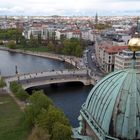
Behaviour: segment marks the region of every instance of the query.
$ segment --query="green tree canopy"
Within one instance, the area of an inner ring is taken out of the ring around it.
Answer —
[[[28,139],[29,140],[50,140],[50,136],[47,131],[41,128],[37,127],[33,128],[32,132]]]
[[[20,89],[23,87],[18,83],[15,81],[14,81],[10,83],[10,88],[13,93],[15,93]]]
[[[13,27],[13,29],[11,28],[9,29],[0,29],[0,39],[3,40],[16,40],[16,44],[17,43],[22,35],[22,31],[18,28],[14,29]]]
[[[15,49],[16,48],[16,44],[14,40],[10,40],[12,41],[8,41],[7,46],[7,47],[11,49]]]
[[[47,110],[51,104],[52,106],[53,104],[53,102],[42,92],[44,91],[35,91],[29,98],[29,106],[26,107],[25,111],[26,121],[31,125],[29,126],[33,126],[35,123],[35,121],[37,117],[40,113],[42,109],[46,109]]]
[[[64,45],[62,52],[65,54],[77,56],[80,57],[78,56],[82,56],[82,53],[84,48],[81,44],[80,40],[73,38],[71,39],[65,39],[63,42],[63,47]]]
[[[47,48],[48,48],[48,51],[55,51],[55,47],[53,43],[51,42],[53,41],[49,41]]]
[[[19,88],[15,95],[16,95],[17,98],[23,101],[25,101],[29,96],[29,95],[23,88]]]
[[[95,28],[99,30],[103,30],[109,28],[111,28],[111,25],[110,24],[106,24],[98,23],[100,24],[96,24],[95,27]]]
[[[30,38],[28,43],[29,47],[38,47],[39,46],[38,39],[35,38],[32,34],[31,32]]]
[[[6,84],[3,78],[1,76],[0,83],[0,88],[2,88],[6,86]]]
[[[59,122],[55,122],[57,123],[54,123],[52,131],[52,140],[72,140],[71,136],[72,134],[71,128],[70,127]]]
[[[44,111],[46,110],[42,111],[42,112],[38,117],[36,121],[36,122],[38,126],[48,130],[51,135],[52,129],[52,128],[55,122],[59,122],[66,125],[70,126],[69,122],[64,113],[64,112],[57,108],[53,106],[49,106],[49,107],[48,111]]]

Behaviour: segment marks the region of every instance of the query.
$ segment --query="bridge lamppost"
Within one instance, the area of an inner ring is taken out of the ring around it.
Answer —
[[[17,77],[19,83],[19,77],[17,65],[15,65],[15,73]]]

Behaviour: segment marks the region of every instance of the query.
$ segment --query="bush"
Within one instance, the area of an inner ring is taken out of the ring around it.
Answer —
[[[57,108],[53,106],[49,106],[49,107],[48,111],[43,110],[40,114],[36,120],[36,122],[38,126],[48,130],[51,135],[52,131],[52,128],[54,124],[54,123],[59,122],[62,124],[69,126],[70,126],[69,122],[64,113],[64,112]]]
[[[8,42],[6,46],[11,49],[16,49],[16,45],[15,41],[12,40]]]
[[[29,95],[23,88],[19,88],[17,92],[16,93],[16,97],[22,101],[25,101],[29,96]]]
[[[20,84],[15,81],[14,81],[10,83],[10,88],[12,92],[16,95],[16,97],[22,101],[25,101],[29,96],[27,92],[22,88],[21,84]]]
[[[0,41],[0,45],[3,45],[3,41],[1,39]]]
[[[55,140],[72,140],[71,135],[72,133],[70,124],[63,111],[62,111],[54,106],[52,101],[45,95],[44,95],[42,91],[35,91],[29,98],[29,106],[26,107],[25,112],[25,123],[29,125],[30,129],[31,128],[34,126],[32,133],[29,138],[29,140],[41,140],[39,139],[46,140],[50,140],[48,139]]]
[[[48,132],[41,128],[37,127],[33,128],[32,132],[28,139],[29,140],[49,140],[50,138],[50,136],[49,136]]]
[[[10,83],[10,88],[13,93],[17,93],[17,91],[21,88],[23,87],[18,83],[15,81],[14,81]]]
[[[57,122],[53,125],[52,134],[52,140],[72,140],[71,136],[72,134],[71,127],[65,125],[59,122]]]
[[[3,78],[1,78],[0,81],[0,88],[2,88],[6,86],[6,84]]]
[[[35,125],[35,121],[40,113],[41,113],[42,109],[48,110],[49,106],[54,104],[53,103],[42,91],[37,91],[33,93],[29,98],[29,103],[30,105],[26,107],[25,112],[26,120],[31,128],[33,126]]]

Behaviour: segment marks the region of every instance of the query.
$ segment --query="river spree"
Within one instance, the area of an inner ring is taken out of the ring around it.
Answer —
[[[2,75],[4,76],[11,75],[15,75],[15,66],[17,66],[19,74],[27,73],[38,72],[52,70],[52,69],[59,70],[72,68],[72,66],[70,64],[59,61],[58,61],[51,59],[40,57],[33,56],[29,55],[16,53],[12,52],[4,51],[0,51],[0,70]]]
[[[93,86],[83,86],[82,84],[72,83],[64,83],[66,84],[51,85],[43,86],[36,89],[43,89],[46,94],[47,95],[54,101],[55,105],[62,109],[70,120],[71,124],[74,126],[78,126],[78,124],[77,117],[78,117],[81,106],[84,102],[86,99],[88,94],[92,87]],[[52,70],[69,69],[73,67],[69,64],[62,62],[46,58],[39,57],[16,53],[5,51],[0,51],[0,71],[3,76],[15,75],[15,66],[17,66],[18,70],[18,72],[22,74],[25,73],[39,72],[43,71]],[[32,88],[27,91],[31,92]]]

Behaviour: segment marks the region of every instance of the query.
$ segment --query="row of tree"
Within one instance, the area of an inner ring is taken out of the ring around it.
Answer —
[[[111,24],[105,23],[106,24],[100,23],[95,25],[95,29],[99,30],[103,30],[106,29],[111,28]]]
[[[15,40],[17,44],[19,43],[22,36],[22,30],[21,30],[18,28],[13,28],[15,29],[12,28],[10,29],[0,29],[0,40]]]
[[[18,29],[1,29],[0,32],[0,40],[6,40],[10,41],[5,45],[9,48],[12,49],[20,48],[19,46],[23,47],[24,49],[25,47],[32,48],[38,48],[42,47],[42,46],[47,48],[50,52],[63,54],[67,55],[71,55],[79,57],[82,56],[83,50],[85,49],[86,45],[86,43],[82,40],[74,38],[70,39],[65,39],[67,38],[63,37],[59,41],[55,39],[55,33],[56,32],[52,33],[51,37],[48,33],[48,38],[46,40],[42,40],[41,34],[37,34],[39,35],[36,37],[33,36],[31,32],[30,39],[28,40],[24,38],[26,37],[22,36],[22,32],[21,30],[17,28]]]
[[[56,46],[53,42],[49,42],[48,47],[48,51],[49,51],[62,54],[75,56],[80,57],[82,56],[83,52],[84,48],[85,50],[85,46],[84,42],[81,41],[75,38],[70,38],[72,39],[64,39],[63,41],[59,42],[59,46],[58,43]]]
[[[29,93],[22,89],[21,85],[16,82],[12,82],[10,85],[11,91],[21,100],[28,101],[28,105],[26,106],[24,115],[25,125],[27,128],[28,129],[32,129],[32,131],[29,137],[29,140],[70,140],[72,139],[71,136],[72,133],[70,124],[63,111],[54,106],[54,105],[51,99],[46,96],[43,92],[44,91],[35,91],[31,94],[33,95],[24,96]]]

